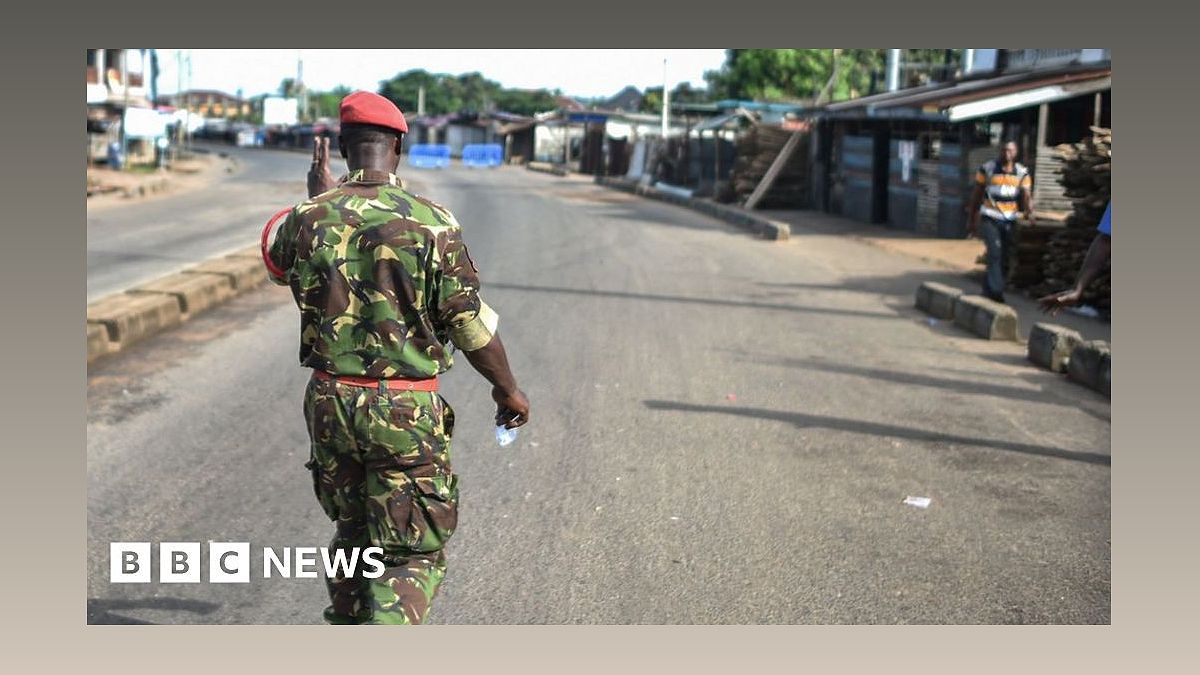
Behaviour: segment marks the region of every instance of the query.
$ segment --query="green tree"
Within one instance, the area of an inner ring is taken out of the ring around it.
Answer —
[[[670,98],[671,104],[686,103],[702,103],[712,100],[707,88],[694,88],[689,82],[679,82],[671,91]],[[663,86],[647,88],[644,92],[640,110],[647,113],[661,114]]]
[[[309,96],[310,107],[315,118],[329,117],[336,118],[339,113],[340,101],[351,92],[351,88],[339,85],[329,92],[312,92]]]
[[[283,78],[278,89],[279,95],[285,98],[289,98],[298,97],[300,92],[299,86],[294,78]]]
[[[422,69],[403,72],[388,80],[381,83],[379,93],[393,101],[404,111],[416,111],[418,107],[419,93],[421,86],[425,88],[425,109],[427,114],[440,114],[464,111],[477,111],[501,110],[526,115],[552,110],[555,106],[554,94],[544,89],[532,90],[508,89],[476,72],[457,75],[430,73]]]
[[[719,70],[706,72],[706,78],[711,94],[717,98],[726,98],[813,103],[826,91],[827,101],[844,100],[882,91],[885,85],[887,49],[746,49],[727,51],[726,61]],[[927,81],[944,79],[959,63],[958,50],[928,49],[905,49],[902,54],[904,86],[913,86]]]

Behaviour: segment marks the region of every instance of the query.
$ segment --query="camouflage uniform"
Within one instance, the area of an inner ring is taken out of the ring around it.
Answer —
[[[483,347],[493,338],[498,318],[480,298],[477,272],[462,241],[460,226],[446,208],[406,191],[396,175],[360,169],[348,175],[339,186],[295,207],[284,222],[270,250],[271,260],[287,273],[272,277],[276,283],[289,285],[300,311],[300,360],[302,365],[333,374],[377,378],[429,378],[452,366],[450,343],[468,352]],[[386,572],[377,579],[335,577],[326,581],[331,601],[324,618],[331,623],[422,623],[447,569],[443,549],[457,522],[458,485],[449,460],[454,411],[438,393],[367,388],[314,377],[305,389],[304,412],[311,441],[310,467],[318,502],[337,528],[330,548],[382,547]]]

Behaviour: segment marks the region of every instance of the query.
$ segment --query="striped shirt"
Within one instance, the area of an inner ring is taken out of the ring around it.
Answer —
[[[998,160],[991,160],[978,168],[975,180],[976,184],[984,187],[984,197],[980,210],[984,216],[998,220],[1010,221],[1016,219],[1019,209],[1019,196],[1022,188],[1030,189],[1032,184],[1028,169],[1024,165],[1014,162],[1012,171],[1006,171]]]

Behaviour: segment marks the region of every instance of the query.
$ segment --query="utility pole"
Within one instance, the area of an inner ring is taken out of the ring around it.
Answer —
[[[190,121],[191,113],[191,98],[190,91],[193,82],[192,75],[192,53],[190,49],[187,56],[187,84],[189,92],[186,98],[188,105],[186,118],[187,129],[186,133],[187,145],[190,149],[192,141],[192,133]]]
[[[174,103],[175,103],[177,123],[176,134],[176,138],[175,159],[178,160],[179,150],[183,142],[183,134],[185,124],[178,112],[184,99],[183,90],[182,51],[177,49],[175,53],[176,59],[177,81],[177,88]]]
[[[896,91],[900,88],[900,71],[901,49],[888,49],[887,91],[891,92]]]
[[[420,117],[425,115],[425,106],[426,96],[425,87],[420,84],[418,92],[418,108],[417,113]]]
[[[129,76],[128,69],[129,49],[125,49],[121,51],[121,73],[123,93],[123,105],[120,135],[121,159],[123,169],[128,170],[128,144],[126,124],[129,106]]]
[[[298,49],[297,84],[297,88],[300,95],[300,110],[299,121],[303,122],[307,120],[308,112],[308,99],[307,90],[303,83],[303,66],[302,51]]]
[[[667,59],[663,59],[663,104],[661,126],[662,135],[664,143],[668,135],[669,119],[669,88],[667,78]]]

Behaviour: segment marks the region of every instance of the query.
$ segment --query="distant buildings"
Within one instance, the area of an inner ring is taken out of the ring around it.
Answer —
[[[216,90],[188,90],[178,93],[160,97],[159,102],[179,110],[185,110],[195,115],[205,118],[244,119],[251,116],[253,109],[251,101],[247,99]]]
[[[108,159],[113,144],[121,145],[123,134],[129,162],[152,162],[155,158],[155,139],[165,134],[165,123],[154,110],[149,91],[152,86],[151,61],[151,49],[86,49],[86,102],[87,157],[89,162]]]

